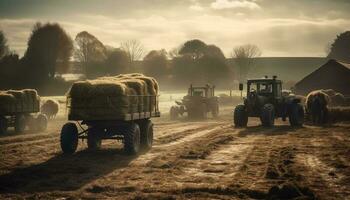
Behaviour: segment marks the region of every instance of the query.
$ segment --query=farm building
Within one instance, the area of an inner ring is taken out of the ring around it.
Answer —
[[[300,81],[295,84],[293,91],[297,94],[305,95],[311,91],[321,89],[332,89],[345,95],[350,95],[350,64],[345,63],[335,60],[331,59],[326,63],[313,72],[308,75]]]

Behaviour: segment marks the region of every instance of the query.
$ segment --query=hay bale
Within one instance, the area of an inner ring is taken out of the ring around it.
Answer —
[[[2,91],[0,95],[1,108],[2,112],[8,113],[23,112],[38,112],[39,110],[40,98],[37,94],[36,90],[30,89],[26,89],[22,90],[14,90]]]
[[[331,97],[331,105],[334,106],[344,106],[346,102],[346,99],[344,95],[340,93],[336,93],[335,95]]]
[[[45,114],[49,119],[50,119],[54,118],[57,114],[59,110],[59,102],[53,99],[49,99],[45,101],[41,107],[41,113]]]
[[[150,99],[149,95],[153,96],[158,94],[158,83],[153,78],[147,77],[141,74],[136,73],[132,74],[121,74],[117,76],[101,77],[94,80],[80,81],[73,84],[67,94],[70,106],[70,115],[76,115],[84,117],[88,117],[90,116],[96,118],[102,118],[124,115],[133,112],[151,111],[149,110],[155,107],[149,106]]]
[[[321,91],[331,97],[335,95],[337,93],[332,89],[322,89]]]
[[[314,124],[319,124],[326,123],[328,119],[328,105],[330,101],[330,97],[327,94],[320,90],[316,90],[309,93],[306,98],[306,110],[311,119]]]

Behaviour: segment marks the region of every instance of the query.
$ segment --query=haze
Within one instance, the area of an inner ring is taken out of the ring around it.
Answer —
[[[313,57],[326,56],[327,41],[333,41],[336,35],[346,30],[350,25],[349,17],[350,1],[344,0],[296,0],[292,1],[282,0],[192,0],[151,0],[147,1],[131,0],[126,1],[118,0],[95,1],[91,0],[34,1],[18,0],[0,0],[0,29],[4,30],[12,50],[22,55],[26,48],[28,37],[34,23],[38,21],[43,22],[59,22],[73,39],[79,31],[86,30],[99,38],[104,44],[116,47],[123,41],[131,39],[140,40],[148,50],[165,48],[169,50],[190,39],[197,38],[212,44],[217,44],[227,56],[234,46],[249,43],[253,43],[259,46],[262,50],[264,57],[275,56],[308,56]]]

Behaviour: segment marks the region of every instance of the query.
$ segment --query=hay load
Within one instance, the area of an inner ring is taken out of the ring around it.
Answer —
[[[42,104],[41,109],[41,113],[45,114],[48,118],[49,119],[54,119],[57,114],[59,110],[59,102],[53,99],[49,99],[47,100]]]
[[[18,113],[29,112],[27,113],[34,112],[38,112],[40,107],[40,98],[38,95],[36,90],[30,89],[25,89],[23,90],[14,90],[0,91],[0,114],[9,114]]]
[[[328,106],[330,102],[330,97],[326,93],[321,90],[317,90],[309,93],[306,98],[306,110],[314,124],[319,124],[326,123],[328,119]]]
[[[154,109],[156,97],[158,94],[159,87],[157,81],[153,78],[138,74],[122,74],[117,76],[105,77],[101,77],[97,79],[77,82],[73,84],[67,95],[70,109],[69,114],[70,118],[91,119],[99,119],[103,120],[108,119],[116,119],[130,113],[143,112],[149,112]]]

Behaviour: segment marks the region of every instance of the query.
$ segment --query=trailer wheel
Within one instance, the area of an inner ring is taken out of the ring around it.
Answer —
[[[139,124],[141,135],[141,139],[140,143],[142,148],[147,150],[151,148],[153,143],[153,123],[149,120],[144,120]]]
[[[272,104],[265,104],[262,109],[262,110],[260,118],[263,126],[267,127],[271,127],[274,126],[275,116],[274,108]]]
[[[246,127],[248,122],[248,115],[247,113],[244,105],[237,105],[234,110],[234,117],[233,115],[234,121],[234,125],[237,127]]]
[[[293,104],[289,113],[289,121],[291,126],[302,126],[304,122],[304,110],[302,106],[303,105],[297,104]]]
[[[61,148],[64,154],[72,154],[76,151],[78,144],[78,131],[77,127],[75,123],[68,122],[62,127],[61,131],[60,140]]]
[[[8,123],[6,118],[4,116],[0,116],[0,134],[2,134],[6,133],[8,127]]]
[[[93,150],[95,150],[100,149],[102,141],[102,140],[98,133],[97,129],[91,128],[87,133],[87,141],[88,149]]]
[[[124,134],[124,149],[126,153],[130,155],[134,155],[138,153],[140,149],[140,130],[139,125],[135,123],[132,123],[125,129]]]
[[[26,120],[24,115],[22,114],[18,115],[16,115],[15,118],[15,131],[16,133],[20,133],[24,131],[26,126]]]
[[[39,114],[37,118],[36,119],[37,126],[37,130],[41,131],[45,131],[47,128],[48,119],[46,115],[44,114]]]

